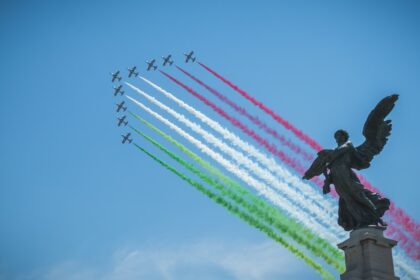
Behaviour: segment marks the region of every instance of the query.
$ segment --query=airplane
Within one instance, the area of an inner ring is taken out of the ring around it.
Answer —
[[[169,65],[172,65],[174,61],[169,59],[171,58],[171,55],[170,54],[166,57],[162,56],[163,61],[164,59],[163,66],[166,66],[169,62]]]
[[[130,133],[125,134],[127,135],[120,135],[123,137],[122,144],[126,143],[128,141],[129,143],[133,142],[131,141],[133,140],[128,137],[132,134]]]
[[[125,121],[126,117],[125,114],[123,117],[119,118],[117,116],[118,122],[118,126],[121,126],[123,123],[125,127],[128,123],[128,121]]]
[[[117,87],[114,86],[114,96],[117,96],[118,94],[119,92],[121,96],[125,93],[124,92],[122,89],[122,85],[120,85]]]
[[[121,81],[121,77],[119,77],[119,75],[120,71],[118,69],[115,73],[111,73],[112,77],[112,82],[114,82],[116,80]]]
[[[188,63],[188,61],[192,60],[190,61],[195,62],[196,58],[192,56],[194,52],[192,50],[191,52],[187,54],[188,53],[184,53],[184,56],[186,56],[186,61],[184,62]]]
[[[121,108],[123,111],[126,111],[127,107],[122,106],[126,103],[123,101],[122,102],[118,104],[116,102],[117,110],[115,111],[120,112]]]
[[[127,69],[129,72],[128,76],[129,78],[134,75],[136,77],[137,77],[139,73],[134,71],[136,70],[136,66],[131,67],[133,68],[129,68]]]
[[[154,65],[155,61],[155,59],[154,59],[149,62],[150,61],[146,61],[147,65],[148,63],[147,70],[148,71],[152,70],[150,69],[156,70],[157,68],[158,67]]]

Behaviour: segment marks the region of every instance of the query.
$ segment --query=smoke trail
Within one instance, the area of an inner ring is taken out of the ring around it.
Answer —
[[[256,116],[252,115],[246,110],[242,107],[238,105],[227,97],[216,90],[188,72],[181,68],[176,65],[176,68],[199,84],[205,88],[223,102],[227,104],[237,112],[248,119],[257,126],[278,140],[282,144],[288,147],[296,153],[301,155],[305,160],[310,161],[314,159],[312,154],[308,153],[289,139],[287,139],[272,128],[268,126],[263,122]]]
[[[209,133],[196,124],[192,122],[184,116],[176,112],[134,86],[126,82],[126,84],[151,102],[167,112],[191,129],[203,137],[206,141],[215,146],[228,155],[237,162],[238,166],[242,165],[279,191],[289,200],[287,205],[283,205],[292,216],[294,212],[306,211],[308,215],[306,219],[301,219],[309,228],[319,227],[319,223],[313,220],[315,218],[320,219],[324,224],[328,224],[326,231],[329,232],[332,230],[336,232],[341,232],[340,228],[327,217],[320,209],[313,205],[304,203],[304,197],[300,195],[300,193],[296,192],[284,183],[277,180],[271,173],[264,169],[241,153],[230,147],[213,135]]]
[[[128,96],[125,96],[128,98],[144,110],[168,126],[197,147],[204,153],[208,155],[213,159],[218,162],[228,170],[246,183],[251,186],[275,205],[286,211],[295,219],[302,222],[307,221],[307,217],[301,214],[300,211],[295,212],[291,212],[289,208],[284,208],[289,206],[289,202],[282,197],[277,195],[273,190],[262,183],[256,180],[248,174],[248,172],[236,166],[208,147],[169,121],[150,109],[146,106],[132,98]],[[317,228],[317,234],[321,237],[326,236],[326,230]],[[332,243],[336,243],[338,240],[334,236],[328,240]],[[319,245],[316,241],[314,245],[318,246]],[[327,245],[329,244],[327,243],[321,246]],[[327,233],[331,236],[331,233]],[[312,238],[309,235],[308,238]]]
[[[420,280],[420,266],[418,261],[416,262],[405,257],[403,251],[399,248],[397,248],[397,249],[393,251],[394,265],[395,263],[396,273],[398,270],[398,276],[402,279],[407,279],[407,278],[411,279]]]
[[[229,141],[234,145],[246,153],[254,157],[259,163],[267,168],[282,179],[305,197],[304,201],[305,201],[309,204],[318,205],[333,221],[338,209],[336,203],[329,197],[324,197],[310,186],[281,166],[271,157],[265,155],[252,145],[244,141],[239,137],[222,126],[217,122],[207,116],[184,102],[162,88],[143,77],[138,77],[141,79],[183,108],[223,136],[223,138]],[[346,238],[343,235],[342,238]]]
[[[292,238],[298,243],[306,247],[315,255],[324,258],[327,263],[332,265],[340,272],[344,271],[343,261],[344,261],[342,254],[335,248],[332,248],[333,255],[328,254],[321,249],[313,245],[314,242],[321,243],[325,245],[329,244],[323,240],[314,236],[311,232],[280,213],[273,207],[270,208],[266,202],[259,199],[242,187],[239,187],[240,189],[238,193],[245,193],[240,195],[230,189],[225,187],[217,181],[202,172],[193,165],[186,162],[176,155],[165,148],[150,137],[132,127],[130,128],[157,147],[183,166],[201,178],[205,182],[217,189],[224,195],[226,195],[234,201],[270,225],[274,226],[284,234]],[[316,240],[310,241],[300,233],[304,232]],[[247,197],[251,202],[247,202]],[[262,207],[259,205],[265,205]]]
[[[301,259],[310,266],[316,271],[325,279],[329,279],[333,280],[334,276],[323,268],[323,267],[307,256],[302,251],[295,247],[273,231],[271,228],[265,225],[246,213],[242,211],[237,207],[232,205],[222,197],[214,193],[207,189],[199,183],[193,180],[173,167],[163,161],[143,148],[138,145],[134,143],[137,148],[146,154],[157,162],[162,166],[169,170],[196,189],[218,204],[224,207],[231,213],[237,216],[248,223],[250,225],[258,229],[277,242],[282,245],[296,256]]]
[[[275,120],[289,130],[294,134],[300,139],[311,147],[315,150],[318,151],[322,150],[322,146],[315,141],[315,140],[308,136],[281,117],[272,110],[259,101],[254,98],[246,92],[235,85],[216,72],[200,62],[196,62],[206,70],[221,80],[248,100],[265,112],[269,115]]]
[[[302,176],[306,170],[296,159],[292,159],[280,150],[278,150],[276,146],[270,143],[256,133],[241,122],[228,114],[222,109],[189,87],[182,83],[178,80],[165,72],[160,70],[161,73],[180,86],[186,90],[205,104],[210,107],[216,112],[235,126],[251,137],[257,142],[265,148],[271,153],[280,159],[295,170]],[[321,187],[323,186],[323,182],[317,177],[311,180]]]
[[[195,138],[189,139],[190,136],[172,124],[168,121],[161,117],[157,114],[152,111],[145,106],[141,104],[141,107],[147,110],[149,110],[148,112],[155,116],[155,117],[163,122],[168,125],[172,129],[184,137],[189,141],[197,146],[199,149],[207,154],[205,150],[202,149],[206,147],[203,147],[198,146],[196,145],[198,144],[193,142],[198,140],[193,139]],[[393,259],[395,260],[395,265],[404,271],[404,264],[406,264],[406,260],[402,257],[401,256],[397,256]],[[230,168],[222,163],[222,165],[230,171],[232,172]],[[323,232],[316,232],[321,236],[322,236]],[[337,217],[335,211],[334,214],[335,218]],[[336,244],[336,242],[331,242],[332,244]],[[212,155],[211,158],[215,159]],[[185,133],[185,135],[182,134]],[[218,161],[217,158],[216,161]]]
[[[395,227],[396,238],[400,240],[404,240],[407,246],[404,246],[404,250],[412,257],[416,259],[420,259],[420,249],[418,245],[408,237],[404,233],[400,228],[399,225],[403,226],[405,231],[409,233],[416,240],[420,240],[420,225],[402,210],[398,208],[399,211],[391,205],[389,212],[389,216],[391,216],[390,227]],[[199,65],[212,74],[224,82],[248,100],[261,109],[286,128],[291,131],[300,139],[317,151],[321,150],[323,148],[316,141],[299,130],[262,103],[232,83],[210,68],[202,63],[198,62]],[[382,194],[362,177],[358,175],[364,185],[370,190]]]
[[[420,225],[418,224],[410,217],[400,208],[398,208],[392,201],[390,207],[391,211],[395,212],[395,219],[396,219],[398,223],[404,224],[404,226],[407,230],[408,232],[412,232],[415,240],[416,240],[420,242]],[[420,250],[418,252],[420,255]]]

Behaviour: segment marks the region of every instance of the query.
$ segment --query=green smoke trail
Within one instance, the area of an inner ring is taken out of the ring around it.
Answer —
[[[218,204],[226,208],[230,212],[245,221],[252,226],[258,229],[282,245],[290,251],[296,256],[302,259],[306,263],[317,271],[321,275],[323,279],[333,280],[334,276],[329,272],[325,270],[322,266],[304,254],[304,253],[277,234],[269,227],[260,222],[256,219],[245,212],[241,211],[238,207],[234,206],[223,198],[223,197],[214,193],[210,190],[206,188],[199,183],[193,180],[187,176],[157,157],[135,143],[133,143],[137,148],[159,163],[161,165],[178,176],[199,191]]]
[[[284,234],[289,236],[296,240],[300,244],[309,249],[313,254],[321,257],[328,263],[334,266],[339,272],[342,267],[342,263],[336,257],[332,256],[325,251],[313,245],[313,243],[306,238],[303,238],[294,232],[292,232],[289,225],[290,221],[290,218],[288,222],[284,217],[281,218],[285,221],[280,222],[276,219],[271,218],[269,213],[254,203],[250,203],[245,200],[243,195],[239,195],[228,188],[227,188],[201,171],[193,165],[185,161],[145,134],[130,126],[130,128],[157,147],[183,166],[201,178],[202,180],[221,192],[223,196],[226,195],[232,199],[237,203],[247,209],[248,211],[264,221],[280,230]],[[302,231],[304,230],[302,226],[298,230]],[[254,196],[253,194],[249,193],[248,196]],[[242,191],[244,189],[240,187]]]
[[[131,112],[128,112],[134,117],[163,137],[167,140],[172,143],[184,153],[205,169],[215,176],[225,185],[229,186],[242,196],[237,199],[242,202],[246,202],[245,196],[251,201],[253,209],[258,216],[263,219],[271,225],[275,227],[291,237],[299,243],[307,248],[316,255],[324,258],[326,262],[332,265],[340,272],[344,272],[344,260],[342,252],[323,239],[313,234],[310,230],[284,215],[279,212],[278,209],[269,204],[265,201],[257,197],[238,183],[225,175],[219,170],[187,148],[139,116]],[[138,133],[139,133],[136,129],[132,128]],[[223,194],[227,194],[225,190]]]

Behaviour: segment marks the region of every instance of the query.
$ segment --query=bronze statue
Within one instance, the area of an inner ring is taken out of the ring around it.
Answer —
[[[387,198],[383,198],[378,194],[370,191],[366,189],[352,169],[362,170],[369,167],[374,156],[380,153],[386,143],[392,127],[391,120],[385,120],[385,118],[391,111],[399,96],[395,94],[384,98],[377,105],[370,113],[365,123],[363,130],[363,134],[366,139],[364,143],[355,148],[349,140],[349,134],[345,131],[341,129],[335,132],[334,136],[338,146],[334,149],[326,149],[319,152],[317,157],[304,175],[303,179],[311,179],[312,177],[324,174],[325,178],[323,189],[324,194],[330,192],[330,184],[333,184],[339,196],[338,224],[347,231],[356,229],[370,225],[378,225],[386,227],[386,223],[381,218],[389,208],[390,202]]]

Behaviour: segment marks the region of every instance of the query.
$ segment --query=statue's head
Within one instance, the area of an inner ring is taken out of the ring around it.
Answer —
[[[349,138],[349,135],[347,131],[340,129],[334,133],[334,137],[338,145],[339,146],[340,146],[347,142]]]

